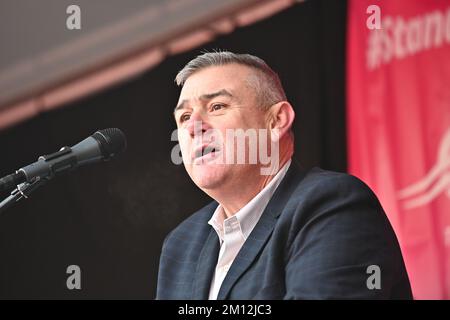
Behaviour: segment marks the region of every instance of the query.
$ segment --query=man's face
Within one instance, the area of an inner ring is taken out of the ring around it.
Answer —
[[[229,163],[225,161],[232,148],[237,155],[239,145],[226,138],[228,129],[266,129],[268,123],[266,113],[258,106],[255,91],[248,84],[246,80],[253,73],[250,68],[237,64],[228,64],[230,65],[208,67],[196,72],[188,78],[182,89],[174,115],[178,126],[178,137],[186,170],[195,184],[205,191],[237,186],[260,173],[260,165],[249,163],[247,156],[244,164]],[[244,151],[248,156],[248,144],[245,144],[239,152]],[[217,139],[217,135],[223,137],[223,139]]]

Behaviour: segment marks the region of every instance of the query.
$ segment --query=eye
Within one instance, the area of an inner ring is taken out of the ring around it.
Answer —
[[[189,120],[190,116],[190,114],[186,113],[184,114],[180,117],[180,121],[181,123],[185,121]]]
[[[226,105],[215,103],[217,104],[213,104],[211,107],[211,111],[216,111],[224,108],[225,106]]]

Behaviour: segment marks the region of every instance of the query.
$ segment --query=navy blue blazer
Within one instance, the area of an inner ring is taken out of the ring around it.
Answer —
[[[412,299],[410,284],[396,236],[376,196],[366,185],[354,176],[315,168],[305,171],[293,162],[283,180],[275,192],[260,219],[233,262],[220,288],[218,299]],[[207,223],[217,206],[218,202],[212,202],[188,218],[169,234],[164,241],[160,261],[156,299],[207,299],[220,248],[218,236],[213,228]],[[379,275],[380,286],[375,286],[374,276]],[[379,273],[369,268],[373,264],[379,267]]]

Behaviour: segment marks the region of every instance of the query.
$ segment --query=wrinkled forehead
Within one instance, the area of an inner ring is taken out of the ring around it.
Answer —
[[[246,94],[249,89],[247,84],[247,80],[252,73],[249,67],[234,64],[208,67],[200,70],[188,77],[181,91],[179,101],[197,99],[203,95],[225,89],[226,90],[233,93],[233,96],[239,97],[240,96]]]

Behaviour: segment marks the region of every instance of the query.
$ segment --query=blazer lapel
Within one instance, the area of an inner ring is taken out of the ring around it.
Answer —
[[[258,254],[265,244],[271,233],[274,227],[276,220],[273,216],[262,216],[249,237],[248,237],[246,241],[233,262],[223,282],[218,295],[218,300],[226,299],[232,287],[238,279],[249,267],[253,262]]]
[[[223,282],[218,295],[218,300],[226,299],[231,289],[239,278],[251,265],[268,240],[273,230],[277,220],[291,194],[297,185],[297,182],[301,180],[304,176],[305,172],[300,170],[297,164],[293,161],[286,175],[269,202],[260,219],[248,238],[247,239],[233,262]]]
[[[217,263],[220,246],[219,239],[214,229],[211,228],[209,235],[203,248],[200,254],[199,260],[197,266],[196,273],[194,279],[193,299],[200,300],[204,300],[208,299],[212,278],[215,268]]]

